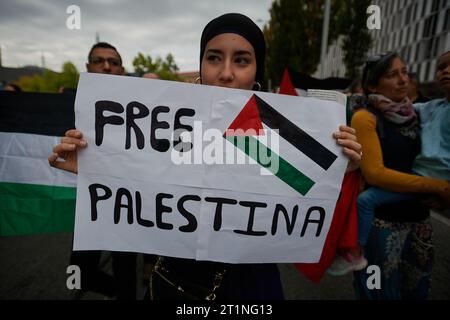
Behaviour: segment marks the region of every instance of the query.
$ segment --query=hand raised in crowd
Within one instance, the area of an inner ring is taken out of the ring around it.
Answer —
[[[77,153],[78,149],[87,147],[87,142],[83,138],[83,136],[81,132],[75,129],[66,131],[64,138],[62,136],[60,143],[53,148],[53,154],[48,157],[48,159],[50,166],[60,169],[75,173],[77,173]],[[58,160],[61,158],[63,161]]]
[[[362,156],[362,149],[361,145],[357,142],[356,133],[355,129],[344,125],[341,125],[338,132],[333,133],[333,137],[336,139],[338,144],[343,147],[343,151],[345,155],[349,158],[349,162],[347,167],[346,172],[350,172],[359,168],[359,164]]]

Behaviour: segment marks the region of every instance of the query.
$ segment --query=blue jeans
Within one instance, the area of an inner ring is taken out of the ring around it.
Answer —
[[[358,223],[358,242],[360,246],[365,246],[367,242],[369,235],[376,208],[381,205],[403,201],[410,200],[414,198],[414,196],[410,194],[406,194],[393,192],[388,191],[374,187],[371,187],[359,194],[357,201]]]

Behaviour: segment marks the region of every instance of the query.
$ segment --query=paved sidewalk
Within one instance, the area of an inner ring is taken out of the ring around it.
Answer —
[[[72,234],[56,234],[52,235],[39,235],[16,237],[0,237],[0,299],[104,299],[99,295],[88,293],[81,296],[75,291],[68,290],[66,286],[66,268],[69,261]],[[355,299],[352,287],[352,276],[337,277],[326,276],[319,285],[314,284],[305,278],[290,264],[279,265],[286,298],[290,300],[329,299],[335,299],[342,300]],[[431,295],[430,299],[450,299],[450,251],[450,226],[433,218],[432,220],[435,231],[436,256]],[[111,260],[109,254],[104,254],[101,261],[106,271],[111,272]],[[138,298],[143,298],[144,288],[141,284],[142,279],[138,279]],[[142,256],[138,260],[138,275],[142,276]]]

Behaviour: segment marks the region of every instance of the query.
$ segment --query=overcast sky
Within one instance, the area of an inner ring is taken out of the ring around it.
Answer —
[[[95,41],[97,31],[101,40],[115,45],[121,54],[127,71],[132,71],[132,59],[140,52],[151,55],[165,57],[168,53],[172,53],[181,71],[189,71],[198,70],[199,45],[202,29],[211,19],[228,12],[238,12],[248,15],[261,27],[270,19],[269,9],[273,0],[149,0],[145,1],[105,0],[88,1],[62,0],[0,0],[0,43],[2,50],[2,66],[17,67],[27,65],[42,65],[41,54],[45,59],[45,66],[59,72],[64,61],[72,61],[80,71],[84,71],[88,51]],[[66,11],[69,5],[78,5],[81,11],[81,30],[70,30],[65,26],[69,15]]]

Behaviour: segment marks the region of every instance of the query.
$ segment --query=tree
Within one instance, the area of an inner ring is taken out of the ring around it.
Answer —
[[[158,74],[161,79],[166,80],[179,80],[177,73],[179,69],[172,54],[169,53],[164,60],[158,56],[154,62],[150,55],[145,55],[139,52],[137,56],[133,60],[133,64],[135,72],[141,76],[146,73],[153,73]]]
[[[69,62],[65,62],[62,67],[62,72],[58,73],[48,69],[45,70],[42,76],[40,75],[24,76],[18,79],[18,83],[21,88],[25,91],[38,92],[44,92],[55,93],[59,92],[61,88],[65,88],[76,89],[78,83],[79,75],[77,69],[73,63]]]
[[[296,70],[309,74],[315,71],[320,60],[320,52],[323,18],[323,14],[325,1],[305,0],[275,0],[270,10],[270,14],[271,18],[268,25],[264,26],[264,33],[266,38],[267,48],[266,73],[268,78],[272,79],[278,84],[285,67],[290,67]],[[339,9],[344,0],[333,0],[331,5],[330,26],[338,24],[339,15],[335,14]],[[330,27],[329,38],[329,42],[337,38],[338,32],[336,28]]]
[[[157,67],[156,63],[153,63],[153,61],[150,55],[144,56],[140,51],[137,56],[133,59],[133,66],[136,73],[137,73],[141,76],[146,73],[156,73]]]
[[[266,76],[278,83],[285,67],[290,67],[297,71],[309,74],[314,73],[320,61],[320,52],[325,0],[275,0],[270,10],[271,18],[268,25],[264,26],[264,34],[266,39],[267,47]],[[367,52],[370,48],[372,40],[366,25],[367,17],[366,10],[370,4],[370,0],[331,0],[331,8],[328,44],[332,44],[337,39],[339,35],[343,35],[344,62],[347,70],[346,77],[355,78],[358,73]]]
[[[367,8],[371,3],[371,0],[347,0],[343,5],[343,9],[341,14],[340,27],[341,33],[344,34],[343,44],[344,54],[344,63],[346,67],[346,78],[354,79],[360,76],[360,67],[363,65],[367,52],[370,48],[372,43],[372,39],[366,24],[368,16],[366,12]]]

